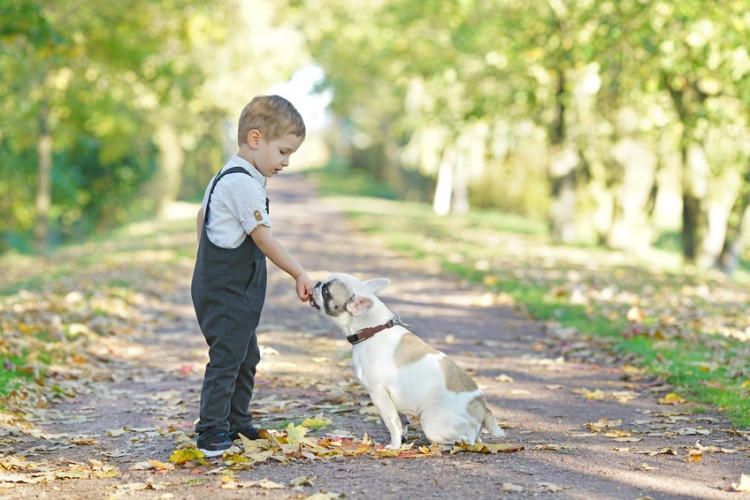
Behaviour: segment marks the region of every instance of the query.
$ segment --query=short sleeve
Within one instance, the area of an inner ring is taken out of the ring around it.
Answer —
[[[226,205],[228,209],[240,223],[246,234],[250,234],[258,225],[264,225],[271,228],[271,221],[267,210],[265,189],[255,180],[251,177],[244,175],[237,175],[227,193]]]

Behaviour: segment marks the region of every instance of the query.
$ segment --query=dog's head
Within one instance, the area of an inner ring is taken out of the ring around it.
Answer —
[[[351,323],[353,319],[365,315],[378,305],[383,303],[375,296],[390,284],[390,280],[386,278],[379,278],[363,281],[347,274],[334,274],[315,285],[310,302],[311,306],[315,308],[323,315],[342,327]]]

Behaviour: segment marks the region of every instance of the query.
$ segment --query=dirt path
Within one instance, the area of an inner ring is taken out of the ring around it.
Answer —
[[[193,317],[189,296],[190,263],[176,279],[178,286],[141,310],[150,327],[107,342],[83,394],[38,413],[27,429],[0,427],[0,464],[11,459],[37,463],[36,467],[0,469],[0,498],[231,498],[254,497],[283,498],[335,498],[339,493],[351,498],[519,498],[531,496],[583,499],[737,498],[730,486],[750,471],[750,440],[715,413],[691,414],[684,405],[658,404],[670,389],[620,367],[564,360],[559,354],[561,346],[577,346],[563,331],[552,334],[506,305],[492,304],[481,291],[402,258],[363,235],[313,197],[313,191],[302,177],[293,175],[274,178],[269,189],[275,233],[307,268],[314,280],[335,272],[347,272],[364,278],[386,276],[394,282],[382,297],[425,341],[448,354],[470,372],[485,392],[489,403],[508,435],[506,442],[525,447],[521,452],[492,454],[464,453],[414,458],[375,458],[370,455],[279,462],[272,460],[228,474],[218,460],[205,467],[145,470],[144,461],[166,462],[195,420],[206,347]],[[334,327],[296,299],[291,280],[270,265],[269,293],[259,335],[263,351],[253,409],[261,426],[272,429],[318,415],[333,422],[312,436],[369,436],[379,443],[388,441],[384,425],[367,410],[368,398],[354,380],[350,364],[350,347]],[[270,489],[258,480],[270,480],[286,486],[282,489]],[[295,490],[289,486],[295,478],[308,478]]]

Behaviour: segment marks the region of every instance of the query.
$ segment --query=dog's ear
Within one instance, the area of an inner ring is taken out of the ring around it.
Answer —
[[[364,282],[372,292],[372,293],[377,294],[389,286],[391,282],[388,278],[376,278],[374,279],[368,280]]]
[[[366,312],[373,307],[373,300],[368,297],[360,295],[355,295],[346,305],[347,311],[354,316],[358,316]]]

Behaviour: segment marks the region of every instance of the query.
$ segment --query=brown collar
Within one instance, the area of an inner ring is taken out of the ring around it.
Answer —
[[[347,340],[353,345],[361,342],[373,336],[383,330],[399,325],[409,328],[409,325],[401,321],[398,316],[395,316],[385,324],[380,325],[373,327],[365,328],[352,335],[347,336]]]

